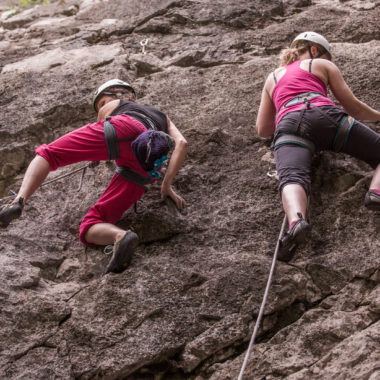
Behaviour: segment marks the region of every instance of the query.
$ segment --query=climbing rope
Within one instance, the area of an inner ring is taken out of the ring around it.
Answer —
[[[0,197],[0,202],[4,200],[9,200],[7,199],[14,198],[16,196],[16,192],[15,194],[14,190],[11,190],[9,191],[12,195],[1,198]]]
[[[269,292],[270,287],[274,273],[281,239],[283,235],[287,219],[286,214],[284,216],[279,236],[277,242],[274,254],[268,279],[259,312],[250,341],[239,375],[238,380],[242,380],[244,372],[248,362],[252,347],[255,341],[258,330],[260,326],[263,315]],[[268,178],[279,180],[278,174],[276,170],[272,170],[267,173]]]
[[[80,191],[82,187],[83,181],[84,176],[87,168],[90,167],[92,168],[98,165],[93,166],[95,165],[92,162],[88,164],[72,171],[63,175],[57,177],[53,179],[42,183],[41,186],[41,187],[55,182],[61,179],[65,178],[74,174],[80,171],[83,171],[81,176],[79,185],[77,191]]]
[[[253,345],[255,341],[258,330],[260,326],[265,306],[269,292],[270,287],[274,273],[278,252],[280,245],[280,241],[284,232],[285,227],[287,218],[285,214],[282,224],[278,240],[276,246],[268,279],[266,287],[256,323],[254,329],[245,357],[238,379],[238,380],[242,380],[243,376],[250,354]]]
[[[237,380],[242,380],[244,372],[248,362],[252,347],[255,341],[258,330],[260,326],[264,311],[265,306],[268,296],[270,287],[274,273],[281,239],[284,233],[285,226],[287,221],[286,214],[284,216],[279,236],[277,242],[273,258],[269,275],[259,313],[250,341],[239,375]],[[268,178],[279,180],[278,174],[276,170],[272,170],[267,173]],[[307,209],[309,209],[310,196],[307,199]]]
[[[70,172],[57,177],[48,181],[42,182],[41,187],[55,182],[59,180],[70,176],[78,172],[82,171],[82,175],[81,176],[79,185],[76,191],[78,192],[81,190],[85,173],[87,168],[93,168],[99,165],[99,162],[90,162],[90,163],[83,166]],[[13,190],[9,190],[12,195],[1,198],[0,197],[0,201],[9,200],[7,199],[13,198],[17,195],[15,191]]]
[[[70,176],[78,172],[82,171],[80,179],[79,185],[76,191],[79,192],[82,188],[84,176],[87,168],[94,168],[101,163],[97,161],[93,161],[77,169],[75,169],[70,172],[57,177],[52,179],[48,181],[43,182],[40,187],[50,184],[62,179]],[[143,204],[143,200],[138,200],[134,205],[134,212],[139,215],[145,214],[147,211],[147,207]],[[11,189],[10,192],[12,195],[0,198],[0,202],[13,198],[18,194],[15,191]]]

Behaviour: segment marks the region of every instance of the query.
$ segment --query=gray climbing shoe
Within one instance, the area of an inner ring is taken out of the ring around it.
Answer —
[[[124,271],[129,265],[131,261],[134,252],[138,244],[139,240],[137,234],[129,230],[128,230],[122,239],[121,239],[114,244],[113,250],[113,254],[110,261],[107,266],[105,273],[113,272],[114,273],[120,273]]]
[[[366,193],[364,202],[366,207],[371,210],[378,211],[380,211],[380,195],[370,190]]]
[[[20,217],[22,213],[23,207],[24,207],[23,198],[19,198],[18,202],[7,205],[0,211],[0,228],[5,228],[9,225],[11,221]]]
[[[308,222],[304,219],[300,213],[298,213],[299,218],[292,228],[286,233],[280,241],[280,244],[277,258],[281,261],[287,262],[291,260],[293,257],[297,248],[306,241],[307,236],[310,230],[310,226]]]

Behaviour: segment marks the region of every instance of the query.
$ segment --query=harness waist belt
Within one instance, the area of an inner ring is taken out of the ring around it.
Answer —
[[[355,119],[350,116],[344,116],[341,120],[334,139],[332,149],[333,151],[338,152],[342,151],[348,139],[349,135],[350,132],[354,123]]]
[[[294,97],[285,103],[281,108],[282,109],[286,107],[302,103],[306,103],[305,102],[317,97],[323,96],[324,98],[324,95],[317,92],[304,92],[306,93],[302,93]]]
[[[141,113],[133,111],[130,111],[122,113],[129,116],[130,116],[134,118],[143,124],[147,129],[156,130],[157,130],[157,128],[154,123],[150,118],[145,115],[144,115]]]
[[[118,167],[117,165],[116,169],[116,173],[123,177],[124,178],[140,186],[147,192],[149,188],[152,183],[150,178],[146,177],[143,175],[134,171],[127,167]]]
[[[313,155],[315,151],[315,146],[313,142],[310,140],[301,137],[296,135],[289,134],[285,134],[278,137],[273,145],[273,149],[276,150],[279,146],[286,145],[298,145],[302,147],[306,148],[310,150]]]

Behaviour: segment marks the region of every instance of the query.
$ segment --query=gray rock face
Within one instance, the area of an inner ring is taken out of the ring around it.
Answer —
[[[112,174],[112,165],[102,164],[84,174],[82,189],[78,191],[80,173],[41,188],[28,203],[22,218],[0,233],[0,379],[237,379],[257,317],[283,216],[274,180],[266,175],[274,166],[268,142],[259,138],[253,128],[265,76],[276,67],[278,53],[302,30],[322,32],[332,43],[334,60],[357,96],[378,110],[380,106],[378,71],[380,53],[379,30],[380,8],[377,1],[265,1],[77,0],[55,1],[34,6],[9,8],[10,0],[0,0],[0,108],[0,197],[7,197],[9,189],[17,189],[35,148],[96,119],[91,103],[92,92],[102,82],[117,76],[134,84],[140,102],[154,105],[168,114],[189,141],[189,155],[174,184],[188,204],[181,214],[169,203],[160,202],[159,183],[143,198],[149,212],[140,216],[129,210],[119,225],[134,228],[142,240],[130,267],[120,275],[102,275],[109,258],[98,248],[84,249],[77,237],[80,220],[103,191]],[[362,202],[372,171],[367,165],[344,155],[325,152],[315,157],[310,217],[313,227],[311,239],[290,264],[278,263],[257,341],[253,348],[245,374],[245,379],[380,379],[380,268],[379,215],[366,211]],[[78,164],[51,174],[50,179],[84,165]],[[369,126],[380,131],[374,122]]]

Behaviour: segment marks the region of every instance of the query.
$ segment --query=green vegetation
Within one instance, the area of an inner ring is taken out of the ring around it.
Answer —
[[[12,12],[13,13],[7,15],[10,17],[21,12],[22,8],[29,6],[48,4],[52,3],[51,2],[51,0],[9,0],[9,3],[7,7],[8,12]],[[59,0],[59,4],[64,4],[66,0]]]
[[[18,5],[16,1],[11,1],[8,7],[9,10],[13,10],[28,6],[32,5],[45,4],[49,4],[50,2],[50,0],[18,0]],[[15,12],[18,13],[18,11]]]
[[[19,6],[22,7],[23,7],[31,5],[43,4],[47,4],[51,1],[49,0],[19,0]]]

